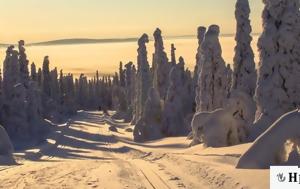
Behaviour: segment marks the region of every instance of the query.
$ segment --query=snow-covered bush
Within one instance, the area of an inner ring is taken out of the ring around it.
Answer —
[[[145,107],[143,111],[142,117],[138,120],[133,132],[134,138],[135,141],[142,142],[148,140],[152,140],[157,139],[162,137],[161,130],[162,114],[162,110],[160,98],[158,93],[155,88],[151,88],[149,91],[148,97],[146,103],[145,102]]]
[[[194,115],[192,122],[192,126],[193,140],[191,145],[195,145],[200,143],[204,143],[207,147],[221,147],[234,145],[242,143],[246,140],[248,133],[247,123],[240,117],[236,111],[236,105],[234,101],[232,102],[230,101],[224,109],[218,109],[214,111],[210,112],[199,112]]]
[[[299,0],[264,0],[265,7],[263,13],[263,32],[259,39],[258,46],[260,54],[259,72],[256,93],[257,108],[256,121],[252,133],[252,138],[254,139],[262,133],[279,117],[287,112],[291,111],[299,106],[300,102],[300,81],[299,83],[300,75],[300,45],[299,27],[300,21],[299,4]]]
[[[237,164],[237,168],[258,169],[266,169],[273,165],[279,165],[286,164],[299,165],[300,163],[299,159],[300,135],[299,125],[300,121],[300,110],[296,110],[286,114],[281,117],[270,126],[263,134],[259,136],[251,147],[242,156]],[[292,161],[296,159],[295,156],[297,161]]]

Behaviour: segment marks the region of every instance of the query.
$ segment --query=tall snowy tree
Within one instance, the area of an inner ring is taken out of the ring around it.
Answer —
[[[176,54],[175,53],[176,49],[174,44],[171,44],[171,62],[172,66],[176,64]]]
[[[184,123],[184,102],[185,89],[184,86],[185,82],[184,79],[185,75],[184,65],[184,61],[182,57],[179,58],[179,63],[171,69],[170,76],[169,74],[170,85],[168,89],[163,115],[163,126],[162,131],[165,136],[175,136],[180,134],[184,134],[186,130]]]
[[[196,103],[200,105],[199,111],[212,111],[218,108],[224,107],[225,101],[227,97],[227,91],[228,83],[226,75],[227,69],[224,61],[222,57],[222,53],[221,46],[219,40],[219,26],[215,25],[211,25],[206,33],[205,38],[202,44],[201,49],[201,62],[202,66],[199,78],[198,88],[199,92],[198,102]]]
[[[137,70],[136,89],[136,93],[135,97],[136,101],[135,116],[133,122],[137,121],[141,118],[143,109],[144,109],[144,105],[147,99],[149,88],[150,90],[151,84],[151,78],[149,65],[147,57],[147,50],[146,45],[149,41],[148,35],[147,34],[143,34],[138,41],[138,50],[137,64],[138,68]]]
[[[154,37],[154,45],[155,51],[153,55],[153,62],[152,67],[154,72],[153,85],[158,91],[161,98],[163,101],[166,97],[168,85],[168,75],[170,71],[172,65],[168,63],[168,60],[167,55],[164,50],[163,37],[162,39],[161,31],[158,27],[153,35]]]
[[[50,57],[46,56],[44,58],[42,70],[42,88],[43,94],[47,96],[48,97],[52,96],[51,95],[51,79],[49,65],[50,61],[49,63],[49,58]]]
[[[50,74],[51,80],[50,79],[51,98],[57,102],[58,104],[60,99],[59,96],[60,98],[59,90],[60,92],[59,86],[58,75],[57,68],[53,68],[55,69],[51,70]]]
[[[14,46],[9,46],[6,51],[6,56],[3,65],[3,93],[5,101],[8,102],[11,100],[13,94],[12,93],[14,86],[15,85],[20,82],[20,67],[18,61],[18,52],[14,50]]]
[[[119,67],[119,75],[120,85],[121,87],[125,87],[125,73],[123,68],[123,64],[124,63],[120,62]]]
[[[258,80],[256,92],[257,109],[257,121],[254,127],[253,136],[256,137],[264,131],[277,119],[283,114],[299,107],[300,101],[300,48],[299,27],[300,23],[299,10],[299,0],[265,0],[264,2],[265,6],[263,12],[263,32],[259,38],[258,47],[260,54],[260,58]]]
[[[37,74],[37,79],[38,85],[41,89],[42,87],[42,70],[43,69],[39,68]]]
[[[249,17],[250,13],[250,8],[248,0],[238,0],[236,4],[235,16],[237,21],[236,32],[236,38],[235,36],[236,43],[234,61],[232,88],[231,90],[238,90],[247,94],[251,97],[253,97],[255,92],[256,84],[257,77],[255,68],[254,55],[251,45],[252,38],[251,35],[252,29],[250,23]]]
[[[29,72],[28,67],[29,61],[27,59],[27,55],[26,55],[24,46],[25,44],[24,40],[20,40],[18,45],[19,51],[19,62],[20,66],[21,80],[23,84],[24,84],[26,88],[28,87],[29,79]]]
[[[134,137],[134,141],[141,142],[149,140],[154,140],[162,137],[161,129],[162,115],[162,109],[159,95],[156,89],[154,88],[150,88],[149,90],[147,99],[145,103],[144,109],[143,109],[141,118],[138,121],[135,127],[133,133]]]
[[[200,101],[199,97],[200,98],[199,94],[200,90],[198,87],[199,79],[199,77],[201,70],[202,65],[201,60],[201,46],[204,39],[205,34],[206,32],[206,28],[202,26],[199,26],[197,32],[198,43],[198,47],[196,57],[196,64],[194,69],[193,84],[193,94],[196,96],[192,98],[195,98],[196,103]],[[196,104],[196,110],[200,110],[200,104]]]
[[[247,123],[248,126],[252,125],[254,121],[256,108],[255,103],[253,97],[255,92],[257,76],[255,66],[254,58],[254,54],[251,45],[252,38],[251,35],[252,29],[250,23],[249,17],[250,13],[250,8],[248,0],[238,0],[236,3],[235,17],[237,22],[236,29],[236,35],[235,37],[236,43],[233,70],[233,74],[228,64],[227,69],[228,81],[230,81],[228,88],[228,92],[230,93],[230,98],[231,108],[236,110],[235,113],[235,118],[243,120]]]
[[[31,80],[36,81],[37,81],[37,77],[36,66],[34,62],[31,64]]]

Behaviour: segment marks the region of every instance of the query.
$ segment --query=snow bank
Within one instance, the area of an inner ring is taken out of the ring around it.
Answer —
[[[222,147],[234,145],[242,143],[246,141],[247,133],[246,122],[240,118],[237,114],[234,106],[230,105],[224,109],[218,109],[212,112],[199,112],[194,115],[192,122],[192,126],[193,138],[192,145],[198,144],[203,142],[206,146],[211,147]]]
[[[299,151],[300,139],[299,141],[300,131],[299,127],[300,119],[300,110],[295,110],[284,115],[278,119],[275,123],[270,126],[268,130],[263,133],[254,143],[249,149],[240,159],[237,165],[237,168],[257,169],[268,168],[272,165],[277,165],[281,164],[294,163],[300,164],[299,157]],[[288,151],[287,144],[292,143],[292,147]],[[296,162],[292,161],[296,159]]]

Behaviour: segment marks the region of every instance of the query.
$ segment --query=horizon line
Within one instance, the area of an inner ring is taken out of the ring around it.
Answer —
[[[138,37],[110,38],[89,38],[79,37],[77,38],[62,38],[37,42],[31,42],[26,44],[26,46],[42,46],[63,45],[70,45],[81,44],[110,43],[131,42],[137,41],[139,39]],[[164,39],[169,39],[188,38],[197,38],[197,35],[187,34],[185,35],[175,35],[163,36]],[[7,47],[11,45],[17,46],[17,43],[0,43],[0,48]],[[227,33],[223,34],[220,34],[220,37],[231,37],[235,36],[235,33]],[[261,34],[262,33],[252,33],[252,36],[257,36]],[[151,36],[149,41],[153,41],[153,37]]]

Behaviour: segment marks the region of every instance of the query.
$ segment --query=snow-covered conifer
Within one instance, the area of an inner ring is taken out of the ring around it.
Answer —
[[[162,109],[159,95],[156,89],[154,88],[150,88],[152,89],[149,89],[148,97],[145,103],[142,116],[141,117],[138,121],[134,129],[134,140],[140,142],[142,142],[148,140],[152,140],[157,139],[162,137],[161,131]]]
[[[137,121],[141,118],[143,109],[144,109],[144,105],[147,99],[149,88],[150,90],[151,84],[151,78],[149,64],[147,58],[147,52],[146,45],[149,41],[148,35],[144,33],[138,41],[138,50],[137,64],[138,66],[136,84],[136,99],[135,118],[134,116],[135,121]]]
[[[212,111],[218,108],[223,108],[224,104],[227,97],[227,91],[228,83],[226,73],[227,69],[224,61],[222,57],[222,53],[221,46],[219,40],[219,26],[215,25],[209,26],[209,28],[205,36],[204,40],[202,44],[201,55],[201,62],[202,66],[199,78],[198,88],[199,92],[198,102],[196,103],[200,105],[199,111]]]
[[[166,97],[168,86],[168,76],[171,68],[171,64],[168,63],[168,60],[167,55],[164,50],[163,37],[162,39],[161,31],[158,27],[153,34],[154,38],[154,43],[155,51],[153,55],[153,61],[152,68],[154,72],[153,85],[158,91],[161,98],[163,101]]]
[[[21,76],[20,74],[21,80],[21,82],[26,86],[24,87],[28,87],[29,77],[29,72],[28,67],[29,61],[27,59],[27,55],[26,55],[24,46],[25,44],[24,40],[20,40],[18,44],[19,52],[19,58],[20,70]]]
[[[253,136],[255,138],[264,131],[277,119],[282,115],[297,108],[300,103],[300,52],[299,48],[300,40],[299,34],[300,32],[299,27],[300,23],[299,2],[298,0],[265,0],[264,2],[265,6],[263,12],[263,32],[259,38],[258,47],[260,54],[259,72],[255,98],[257,103],[257,121],[254,127]]]
[[[42,88],[43,94],[47,96],[48,97],[52,96],[51,95],[51,79],[49,65],[50,61],[49,63],[49,57],[47,56],[44,57],[42,72]]]
[[[251,35],[252,29],[250,23],[249,17],[250,13],[250,8],[248,0],[238,0],[236,4],[235,16],[237,22],[236,31],[236,35],[235,37],[236,43],[233,69],[232,90],[237,90],[243,92],[247,94],[251,97],[253,97],[255,92],[257,76],[256,73],[254,58],[254,54],[251,45],[252,38]]]
[[[198,47],[196,57],[196,64],[194,69],[193,82],[193,94],[196,96],[194,97],[197,104],[196,105],[196,110],[200,110],[200,104],[197,103],[200,103],[200,98],[199,94],[200,90],[198,87],[199,79],[199,77],[201,70],[202,65],[201,60],[201,46],[205,36],[206,30],[206,28],[202,26],[199,26],[197,32],[198,43]]]
[[[34,62],[31,64],[31,80],[36,81],[37,81],[37,75],[36,66]]]

